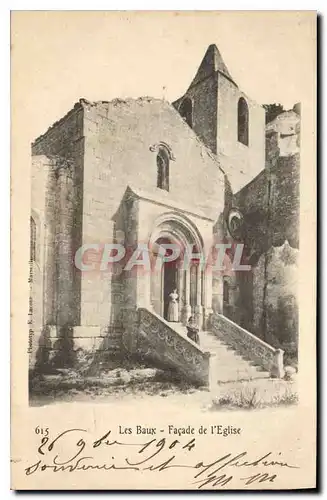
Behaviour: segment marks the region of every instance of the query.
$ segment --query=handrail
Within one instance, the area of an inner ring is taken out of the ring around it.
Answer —
[[[284,351],[273,347],[247,330],[243,328],[225,316],[214,312],[211,318],[211,326],[213,333],[225,343],[231,347],[237,352],[251,361],[269,371],[272,377],[283,378],[284,374],[283,357]]]
[[[145,308],[139,308],[139,323],[140,345],[141,351],[146,352],[146,355],[155,359],[163,364],[174,368],[181,373],[188,379],[203,384],[208,385],[209,381],[209,365],[210,353],[205,351],[196,343],[173,328],[173,326],[156,313]]]

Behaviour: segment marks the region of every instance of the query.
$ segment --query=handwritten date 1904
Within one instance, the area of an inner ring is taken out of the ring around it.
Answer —
[[[282,469],[297,469],[298,467],[283,460],[280,453],[274,454],[271,450],[252,459],[248,451],[243,451],[237,454],[233,454],[229,452],[220,454],[212,460],[204,459],[199,459],[195,438],[180,440],[168,440],[164,438],[158,439],[154,438],[144,442],[129,441],[127,436],[124,442],[112,439],[110,429],[99,438],[94,441],[86,430],[75,428],[65,430],[51,439],[50,434],[42,437],[37,449],[37,459],[34,463],[25,468],[26,477],[36,473],[53,472],[86,472],[92,470],[112,472],[122,470],[134,471],[162,472],[171,469],[190,469],[190,480],[195,488],[201,489],[207,486],[219,488],[236,488],[238,482],[250,487],[256,483],[273,482],[278,478],[278,472]],[[251,474],[244,474],[245,469]]]

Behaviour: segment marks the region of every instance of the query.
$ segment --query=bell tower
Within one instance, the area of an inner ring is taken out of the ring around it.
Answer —
[[[218,88],[218,71],[223,71],[230,77],[227,68],[224,63],[216,45],[210,45],[207,50],[195,76],[185,95],[173,103],[174,106],[188,124],[203,142],[207,146],[215,153],[217,152],[217,114],[218,96],[217,92]]]
[[[172,104],[205,145],[217,156],[222,168],[228,176],[234,194],[247,184],[265,167],[265,111],[263,107],[252,100],[241,91],[231,75],[216,45],[212,44],[208,48],[192,82],[184,95]]]

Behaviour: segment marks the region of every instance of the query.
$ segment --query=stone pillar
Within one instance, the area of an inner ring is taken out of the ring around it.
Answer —
[[[203,328],[204,330],[208,329],[208,324],[210,316],[213,312],[212,305],[212,266],[207,266],[203,272],[203,296],[202,300],[203,308]]]
[[[142,307],[147,309],[151,309],[151,271],[143,269],[141,265],[137,270],[135,275],[136,283],[136,307]]]
[[[72,235],[74,208],[74,196],[72,174],[69,166],[65,164],[57,167],[57,184],[58,188],[56,232],[56,246],[57,288],[56,301],[57,319],[56,323],[59,325],[72,325],[74,322],[73,291],[73,273],[74,257],[72,251]]]
[[[57,198],[56,193],[56,179],[53,165],[45,165],[44,167],[47,172],[47,179],[45,187],[46,198],[45,201],[45,223],[46,225],[44,229],[44,256],[43,269],[44,277],[43,312],[43,324],[56,324],[56,313],[54,300],[56,279],[56,258],[55,254],[56,216],[56,202]]]
[[[271,372],[271,376],[277,378],[283,378],[285,374],[283,360],[284,351],[280,349],[276,349],[274,356],[273,367],[272,365]]]
[[[179,301],[178,305],[179,311],[179,321],[182,321],[183,315],[183,305],[184,283],[184,279],[185,275],[183,269],[179,268],[178,271],[178,289]]]
[[[190,297],[190,269],[189,267],[184,271],[185,275],[184,300],[183,301],[184,303],[182,311],[183,311],[182,316],[182,322],[185,326],[191,314]]]
[[[142,261],[144,261],[144,265],[134,265],[129,269],[126,270],[124,280],[125,288],[125,292],[128,296],[128,302],[137,308],[142,308],[151,309],[151,270],[146,263],[147,259],[146,255]],[[143,252],[144,256],[148,250],[147,246],[140,244],[137,251]]]
[[[128,352],[134,354],[138,353],[138,346],[139,338],[138,340],[139,322],[139,314],[136,307],[131,306],[124,309],[123,314],[123,323],[122,344],[123,348]]]
[[[196,269],[196,298],[195,313],[195,317],[198,325],[200,329],[201,330],[203,326],[203,322],[202,299],[202,276],[201,265],[198,265]]]

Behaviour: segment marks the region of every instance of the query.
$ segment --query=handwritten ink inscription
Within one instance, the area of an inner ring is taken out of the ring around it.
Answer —
[[[118,441],[111,437],[113,431],[109,430],[95,441],[86,429],[72,428],[64,431],[52,438],[49,430],[42,435],[36,451],[37,456],[36,460],[25,468],[25,475],[29,476],[49,471],[56,473],[64,472],[79,473],[92,470],[112,472],[122,470],[137,472],[162,472],[172,469],[190,469],[190,482],[195,488],[200,489],[206,487],[232,489],[241,483],[245,487],[250,487],[256,484],[273,483],[278,480],[278,475],[282,469],[299,469],[297,465],[286,462],[282,457],[280,452],[276,453],[269,451],[258,456],[245,450],[237,454],[229,453],[217,453],[217,457],[213,460],[199,459],[197,451],[197,443],[195,437],[186,437],[182,439],[164,438],[151,438],[142,442],[129,441],[128,431],[123,433],[125,441]]]

